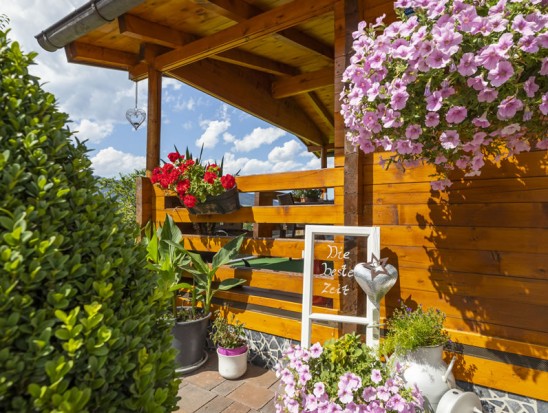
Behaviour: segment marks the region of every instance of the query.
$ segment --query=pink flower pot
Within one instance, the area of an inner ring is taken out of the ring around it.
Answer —
[[[242,354],[246,352],[247,350],[247,346],[245,345],[240,347],[234,348],[228,348],[218,347],[217,351],[219,352],[217,353],[223,355],[228,356],[234,356]]]

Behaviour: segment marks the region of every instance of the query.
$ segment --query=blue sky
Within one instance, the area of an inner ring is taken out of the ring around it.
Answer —
[[[126,110],[135,107],[135,86],[124,72],[68,63],[63,50],[52,53],[40,48],[34,36],[87,1],[83,0],[18,0],[1,2],[0,13],[10,18],[11,40],[19,42],[25,52],[34,51],[39,53],[31,72],[42,79],[45,89],[55,94],[61,110],[68,113],[72,121],[70,128],[76,131],[79,138],[87,141],[87,146],[92,150],[89,155],[96,174],[102,176],[117,176],[144,167],[146,148],[146,121],[136,132],[125,118]],[[232,173],[240,170],[242,175],[320,168],[320,160],[308,152],[300,141],[290,134],[175,80],[164,78],[162,104],[162,135],[161,158],[167,160],[166,156],[175,146],[182,151],[187,147],[197,155],[204,144],[203,158],[218,161],[224,156],[225,172]],[[139,82],[139,107],[146,109],[147,82]]]

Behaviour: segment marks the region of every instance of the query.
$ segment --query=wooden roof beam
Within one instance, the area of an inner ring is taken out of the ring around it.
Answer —
[[[272,98],[270,91],[270,76],[221,62],[207,59],[172,70],[167,74],[177,79],[215,97],[296,135],[311,144],[322,146],[327,142],[327,138],[322,131],[292,99],[280,100]]]
[[[231,49],[236,48],[244,44],[297,25],[314,17],[319,16],[331,11],[334,6],[334,0],[295,0],[290,3],[268,11],[206,37],[197,40],[158,57],[155,62],[155,68],[163,72],[169,71]]]
[[[272,93],[274,98],[279,99],[297,95],[298,94],[306,93],[314,90],[333,85],[334,83],[334,67],[330,67],[313,72],[310,72],[291,77],[282,78],[272,83]]]
[[[334,132],[334,119],[333,115],[325,106],[315,93],[308,93],[304,95],[304,96],[316,113],[321,119],[327,130],[329,130],[330,135],[333,136]]]
[[[172,48],[177,48],[194,41],[200,38],[193,35],[187,34],[159,24],[151,22],[136,16],[126,14],[118,17],[118,24],[120,33],[140,40],[149,43],[161,45]],[[250,53],[234,49],[211,57],[215,59],[227,62],[260,71],[276,75],[293,75],[297,73],[296,69],[288,65]]]
[[[199,4],[206,9],[212,10],[214,12],[237,22],[241,22],[252,17],[262,14],[263,10],[244,1],[240,0],[200,0]],[[331,47],[294,28],[289,28],[278,33],[277,36],[291,42],[296,45],[307,49],[331,61],[334,59],[334,53]]]
[[[101,64],[113,68],[126,70],[138,64],[140,60],[139,55],[96,46],[84,43],[76,42],[72,42],[65,47],[66,54],[68,62],[84,63],[94,65]]]
[[[172,48],[181,46],[195,40],[194,36],[179,31],[166,26],[149,21],[133,15],[125,14],[118,18],[119,33],[148,43],[152,43]]]

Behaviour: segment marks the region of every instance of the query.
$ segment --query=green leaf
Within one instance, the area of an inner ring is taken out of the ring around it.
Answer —
[[[229,279],[226,279],[221,282],[218,287],[218,290],[222,291],[226,291],[243,284],[247,281],[245,279],[233,278]]]
[[[212,263],[212,268],[214,272],[221,266],[227,264],[230,260],[234,259],[239,252],[244,238],[245,238],[245,233],[234,238],[225,245],[217,252],[213,258]]]

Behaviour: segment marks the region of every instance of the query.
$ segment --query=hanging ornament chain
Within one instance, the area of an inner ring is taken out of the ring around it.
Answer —
[[[138,108],[138,84],[139,83],[135,82],[135,107],[126,111],[126,118],[134,128],[136,131],[146,119],[146,112],[142,109]]]

